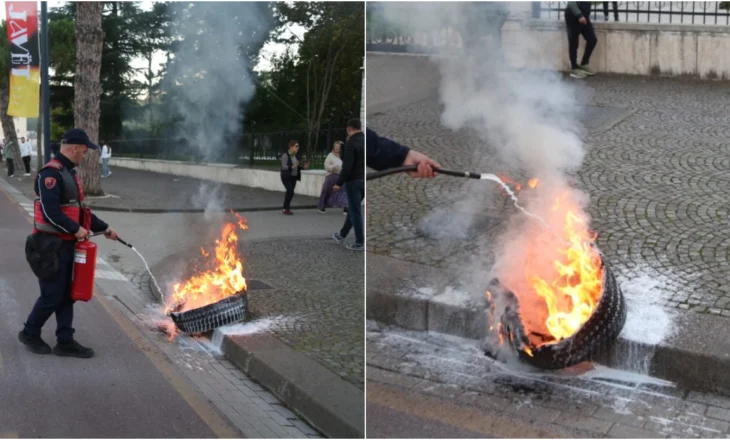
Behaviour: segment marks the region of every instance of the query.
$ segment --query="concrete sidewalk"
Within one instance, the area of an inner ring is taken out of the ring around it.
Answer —
[[[207,208],[215,210],[231,210],[241,212],[267,210],[273,211],[282,209],[284,193],[242,186],[232,185],[173,175],[121,168],[114,168],[110,177],[102,179],[102,189],[106,195],[99,197],[87,197],[86,203],[97,211],[111,211],[153,213],[176,212],[203,212]],[[17,173],[13,178],[2,177],[27,197],[34,198],[33,184],[35,176],[25,177]],[[294,211],[298,209],[316,209],[318,200],[313,197],[297,195],[295,191],[292,207]]]

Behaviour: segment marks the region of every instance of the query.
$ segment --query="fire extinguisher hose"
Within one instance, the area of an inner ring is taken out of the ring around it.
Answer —
[[[366,180],[371,180],[399,173],[416,171],[418,166],[412,165],[410,166],[406,166],[388,169],[386,170],[366,174]],[[434,168],[434,172],[435,172],[456,177],[480,179],[482,174],[473,172],[448,170],[441,168]]]
[[[130,244],[121,239],[122,238],[117,237],[117,241],[130,248],[133,248],[133,245]],[[100,231],[102,232],[98,232],[90,234],[89,238],[92,237],[100,235],[102,235],[106,232],[104,231]]]

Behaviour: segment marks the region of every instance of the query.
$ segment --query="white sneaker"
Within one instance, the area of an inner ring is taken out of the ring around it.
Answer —
[[[24,173],[24,176],[31,176],[31,174],[29,173]]]

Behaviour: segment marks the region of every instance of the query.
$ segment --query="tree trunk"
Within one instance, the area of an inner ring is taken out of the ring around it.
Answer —
[[[98,143],[101,88],[100,78],[102,47],[104,35],[102,28],[102,20],[103,2],[78,2],[75,26],[76,46],[76,71],[74,89],[75,127],[85,130],[92,142]],[[85,195],[102,195],[100,166],[99,161],[99,151],[89,151],[79,170]]]
[[[7,111],[9,103],[9,87],[2,87],[0,90],[0,120],[5,138],[8,142],[5,147],[5,156],[14,159],[14,164],[17,171],[19,166],[22,167],[22,161],[13,117],[7,114]]]

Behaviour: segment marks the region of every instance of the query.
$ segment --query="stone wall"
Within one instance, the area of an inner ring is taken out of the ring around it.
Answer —
[[[238,167],[227,164],[198,164],[176,161],[150,159],[114,158],[110,159],[111,166],[142,170],[189,177],[231,184],[265,189],[267,190],[284,192],[284,188],[278,171]],[[302,180],[298,182],[296,190],[297,194],[319,197],[326,174],[325,170],[305,170],[302,174]]]
[[[591,66],[600,72],[640,75],[683,76],[707,79],[730,79],[730,27],[716,26],[622,23],[593,23],[599,41],[591,59]],[[543,68],[564,71],[570,68],[567,37],[564,22],[558,20],[512,19],[506,22],[503,28],[503,42],[508,61],[517,67]],[[581,36],[578,57],[580,62],[585,42]]]

